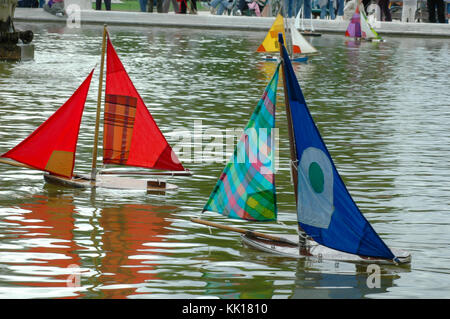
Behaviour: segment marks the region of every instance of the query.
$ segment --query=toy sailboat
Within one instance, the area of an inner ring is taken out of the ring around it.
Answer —
[[[297,218],[299,235],[287,236],[276,236],[211,222],[204,219],[192,218],[193,222],[225,229],[242,233],[243,242],[254,248],[282,256],[297,258],[311,257],[316,258],[359,263],[397,264],[410,262],[411,256],[407,252],[388,248],[359,210],[345,186],[336,168],[308,109],[282,38],[280,33],[280,47],[281,60],[248,123],[231,159],[224,169],[203,210],[217,212],[230,218],[237,218],[252,221],[268,221],[277,219],[277,214],[274,161],[275,148],[274,137],[271,132],[275,126],[276,94],[280,66],[283,70],[283,78],[288,130],[290,143],[291,170],[297,207]]]
[[[317,32],[315,32],[312,21],[312,13],[308,20],[310,25],[309,30],[306,29],[305,24],[304,11],[302,6],[297,14],[295,18],[295,26],[296,28],[301,30],[301,34],[304,36],[321,36],[321,33]],[[311,3],[311,0],[304,0],[306,1],[310,1]],[[312,7],[312,3],[310,6]]]
[[[85,176],[74,174],[76,148],[82,116],[94,69],[71,97],[48,119],[23,141],[0,157],[0,162],[44,171],[44,177],[46,181],[73,187],[97,187],[127,189],[158,190],[173,189],[177,186],[157,180],[146,180],[114,175],[190,175],[189,171],[185,170],[167,142],[131,81],[120,60],[110,40],[105,26],[103,36],[100,77],[91,175]],[[97,155],[101,102],[105,48],[107,44],[107,61],[103,137],[103,163],[109,165],[128,166],[168,171],[146,171],[142,172],[136,171],[126,172],[120,169],[98,173],[97,168]]]
[[[284,19],[282,15],[278,14],[273,24],[269,30],[264,40],[258,48],[256,52],[264,52],[271,53],[279,51],[278,39],[277,37],[278,33],[282,33],[285,39],[285,28],[290,34],[290,42],[289,46],[293,62],[307,62],[308,56],[318,52],[301,34],[294,25],[293,21],[287,21],[288,26],[286,29]],[[265,60],[276,61],[276,57],[270,55],[264,57]]]
[[[383,41],[382,39],[369,23],[366,15],[362,6],[357,4],[355,12],[352,17],[345,33],[345,37],[352,37],[357,40],[361,40],[379,42]]]

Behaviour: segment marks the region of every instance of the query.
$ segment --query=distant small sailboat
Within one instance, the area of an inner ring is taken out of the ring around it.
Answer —
[[[292,44],[292,48],[293,54],[301,54],[305,56],[309,56],[318,53],[318,51],[310,42],[306,40],[298,30],[295,26],[293,21],[289,22],[289,28],[291,35]],[[295,61],[295,57],[291,60]]]
[[[379,42],[383,40],[373,28],[368,21],[367,17],[362,6],[357,4],[355,12],[352,17],[345,33],[345,36],[355,38],[356,40],[375,41]]]
[[[411,262],[410,254],[401,250],[389,249],[362,214],[352,198],[338,172],[308,109],[281,35],[279,40],[281,60],[276,69],[246,127],[233,155],[220,176],[203,210],[217,212],[227,217],[255,221],[268,221],[277,219],[277,203],[274,160],[275,146],[273,134],[270,133],[275,126],[276,94],[280,66],[283,68],[283,80],[291,160],[290,164],[297,207],[297,216],[299,235],[278,236],[225,225],[198,218],[191,218],[193,222],[241,233],[243,242],[253,248],[283,256],[297,258],[312,257],[322,259],[360,263],[400,264]]]
[[[301,30],[301,34],[304,36],[321,36],[321,33],[317,32],[315,32],[312,21],[312,13],[310,18],[309,19],[310,25],[309,30],[306,29],[304,19],[305,21],[303,7],[302,7],[297,14],[295,18],[295,26],[296,28]],[[307,1],[312,1],[310,0],[304,0]]]
[[[290,42],[289,46],[291,55],[293,62],[307,62],[308,56],[318,52],[299,32],[292,21],[287,22],[288,26],[286,29],[284,19],[282,15],[278,14],[261,45],[258,47],[257,52],[266,53],[279,52],[278,33],[282,33],[285,39],[285,29],[290,33]],[[270,55],[264,57],[265,60],[276,61],[277,57]]]
[[[134,86],[123,66],[110,40],[105,26],[103,36],[101,67],[94,142],[93,147],[91,176],[74,174],[76,148],[82,116],[94,69],[68,101],[64,104],[48,119],[29,136],[15,147],[0,156],[0,162],[12,165],[45,171],[44,177],[46,181],[73,187],[97,187],[127,189],[160,190],[173,189],[177,186],[158,180],[145,180],[113,175],[192,175],[181,164],[164,137]],[[108,165],[129,166],[160,170],[167,170],[171,172],[142,172],[136,171],[126,172],[122,170],[104,171],[99,173],[97,169],[97,155],[103,75],[103,71],[106,40],[107,42],[107,63],[104,116],[103,147],[103,163]]]

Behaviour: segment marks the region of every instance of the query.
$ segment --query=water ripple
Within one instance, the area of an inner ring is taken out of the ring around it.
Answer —
[[[448,296],[450,291],[443,283],[448,274],[450,179],[448,160],[450,153],[450,93],[448,89],[449,43],[436,39],[388,38],[386,43],[362,43],[357,45],[339,35],[324,35],[310,40],[322,52],[307,64],[296,65],[295,69],[312,114],[349,190],[365,215],[389,246],[405,249],[414,253],[411,269],[383,269],[381,288],[372,290],[366,286],[367,270],[350,264],[286,259],[263,254],[242,246],[239,235],[190,223],[189,218],[199,215],[231,151],[225,149],[217,162],[208,161],[210,153],[198,154],[193,151],[201,146],[199,137],[212,148],[219,146],[224,129],[240,130],[244,127],[275,67],[273,63],[261,62],[254,52],[265,33],[185,29],[109,27],[111,38],[125,67],[161,130],[177,152],[192,151],[182,162],[196,174],[190,179],[178,177],[172,180],[180,187],[175,193],[162,196],[113,190],[74,190],[45,184],[39,172],[0,166],[0,297],[16,298],[191,298],[204,297],[237,298],[348,298],[437,297]],[[35,61],[23,63],[0,63],[0,153],[5,152],[25,138],[70,96],[100,59],[101,26],[70,29],[56,25],[30,25],[35,33]],[[208,214],[205,219],[273,234],[296,233],[295,205],[287,160],[289,156],[281,80],[276,121],[280,131],[280,164],[277,176],[279,218],[284,224],[271,223],[255,224],[227,220],[220,215]],[[99,73],[96,69],[88,96],[77,148],[76,172],[89,172]],[[69,286],[67,279],[79,276],[81,287]],[[200,121],[204,129],[200,132],[193,132]]]

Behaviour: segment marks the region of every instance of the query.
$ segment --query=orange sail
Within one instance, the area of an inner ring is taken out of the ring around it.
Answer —
[[[0,157],[9,158],[37,169],[49,172],[58,175],[68,177],[72,177],[75,159],[76,148],[81,120],[92,76],[94,69],[72,96],[48,119],[42,124],[28,137],[15,147]]]
[[[108,164],[114,164],[166,170],[180,171],[184,169],[177,157],[161,132],[130,79],[119,58],[108,36],[107,43],[107,63],[103,143],[103,163]]]

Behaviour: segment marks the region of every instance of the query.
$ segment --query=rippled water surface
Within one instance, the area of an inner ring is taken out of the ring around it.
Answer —
[[[237,234],[193,224],[188,219],[198,216],[230,154],[222,145],[226,129],[243,129],[274,69],[274,64],[260,61],[254,52],[265,33],[165,28],[141,28],[109,27],[112,41],[126,69],[160,128],[194,176],[170,178],[180,189],[161,196],[132,191],[68,189],[44,183],[41,172],[0,165],[0,298],[192,298],[208,296],[223,298],[398,298],[402,297],[449,298],[450,252],[450,94],[448,76],[450,65],[450,42],[446,39],[428,39],[387,37],[385,43],[356,45],[339,34],[309,38],[322,54],[295,68],[312,114],[349,190],[369,221],[389,246],[411,251],[413,258],[411,266],[401,268],[383,267],[380,288],[369,289],[366,268],[350,264],[286,259],[258,252],[242,245]],[[85,26],[81,29],[67,29],[58,25],[17,25],[23,29],[30,28],[35,32],[35,61],[19,63],[0,62],[0,153],[4,153],[22,140],[67,100],[100,59],[101,26]],[[288,149],[282,90],[280,81],[277,122],[280,129],[279,167],[277,178],[280,223],[249,224],[226,219],[213,213],[206,215],[209,220],[276,233],[295,234],[296,220],[294,198],[287,165]],[[97,67],[86,104],[77,151],[76,172],[89,173],[99,72]],[[213,153],[220,154],[218,163],[210,160]]]

